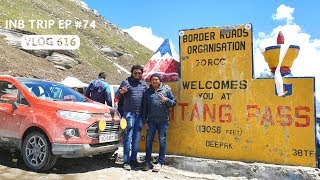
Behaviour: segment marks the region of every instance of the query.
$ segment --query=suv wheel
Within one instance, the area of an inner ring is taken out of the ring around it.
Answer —
[[[47,138],[43,133],[36,131],[34,131],[27,135],[25,139],[23,140],[22,149],[21,151],[23,160],[26,166],[31,169],[37,171],[43,171],[51,168],[55,165],[57,158],[57,157],[53,155],[51,149],[51,145]]]

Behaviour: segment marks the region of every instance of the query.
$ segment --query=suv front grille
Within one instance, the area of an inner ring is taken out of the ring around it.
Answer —
[[[120,123],[119,121],[115,122],[107,121],[106,123],[106,127],[104,131],[99,132],[98,128],[98,124],[97,122],[93,124],[88,128],[86,132],[88,137],[92,139],[98,139],[100,133],[101,134],[117,134],[119,133],[119,129]]]

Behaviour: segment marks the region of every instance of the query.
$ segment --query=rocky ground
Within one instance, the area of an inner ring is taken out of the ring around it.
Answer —
[[[167,158],[167,164],[157,173],[150,171],[142,171],[142,166],[132,170],[128,171],[122,169],[122,152],[120,148],[116,155],[110,159],[107,159],[99,157],[91,157],[72,159],[60,159],[54,168],[44,173],[33,172],[25,168],[23,164],[19,160],[11,158],[10,152],[2,150],[0,152],[0,179],[78,179],[82,180],[93,179],[320,179],[319,173],[318,169],[306,167],[282,166],[258,163],[245,163],[234,161],[214,160],[168,155]],[[139,153],[140,161],[143,161],[144,153]]]

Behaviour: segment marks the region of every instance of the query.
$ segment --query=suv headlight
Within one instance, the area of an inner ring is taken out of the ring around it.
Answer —
[[[64,118],[70,120],[81,122],[87,121],[88,119],[92,117],[92,115],[88,113],[80,112],[66,111],[62,110],[58,110],[56,113],[59,117]]]

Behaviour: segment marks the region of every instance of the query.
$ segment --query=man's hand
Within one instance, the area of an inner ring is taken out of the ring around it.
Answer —
[[[119,90],[120,94],[124,94],[128,91],[129,85],[126,85]]]
[[[147,130],[149,127],[148,128],[148,123],[145,123],[144,126]]]
[[[159,96],[162,102],[164,102],[168,99],[165,97],[164,96],[164,95],[160,93],[158,93]]]

